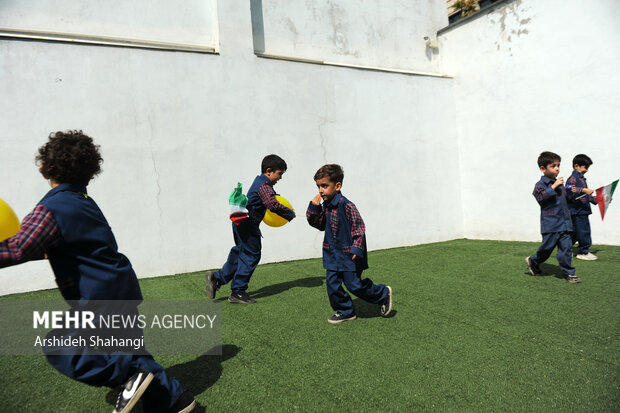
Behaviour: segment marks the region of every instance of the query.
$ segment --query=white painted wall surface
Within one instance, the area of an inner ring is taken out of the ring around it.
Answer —
[[[370,250],[451,239],[463,236],[458,160],[452,80],[312,65],[254,57],[249,2],[218,2],[221,55],[186,53],[0,39],[0,195],[23,218],[49,189],[33,164],[36,151],[51,131],[78,128],[95,138],[104,155],[103,173],[89,185],[89,192],[103,210],[117,238],[120,250],[131,259],[139,278],[221,267],[233,242],[226,200],[238,180],[247,189],[260,170],[262,156],[276,152],[286,160],[290,168],[275,189],[292,202],[300,217],[279,230],[263,226],[263,263],[320,256],[322,234],[307,225],[304,211],[317,190],[311,176],[325,162],[338,162],[345,168],[344,194],[356,203],[366,223]],[[47,262],[34,262],[0,270],[0,294],[54,287],[53,276]],[[446,22],[437,21],[436,30]]]
[[[437,73],[439,69],[439,59],[432,49],[427,48],[425,38],[436,39],[437,25],[445,26],[448,22],[445,4],[423,0],[392,0],[388,1],[366,0],[307,0],[302,8],[298,2],[285,2],[277,0],[252,0],[256,18],[255,25],[262,20],[262,45],[257,45],[257,51],[271,54],[326,61],[384,68]]]
[[[620,82],[616,73],[620,63],[620,10],[617,0],[603,0],[588,2],[573,0],[536,1],[532,0],[507,1],[490,13],[481,15],[471,21],[444,32],[439,37],[444,71],[453,75],[456,101],[456,123],[458,128],[465,235],[469,238],[540,241],[539,222],[539,206],[531,195],[534,185],[541,176],[536,163],[539,152],[550,150],[562,156],[561,173],[567,180],[572,171],[571,161],[576,154],[585,153],[595,161],[586,176],[589,186],[596,188],[620,178],[620,137],[617,124],[620,111]],[[603,223],[596,206],[590,219],[594,244],[620,244],[620,201],[615,200]]]
[[[189,45],[209,47],[218,50],[217,0],[79,0],[1,0],[0,5],[0,31],[7,29],[117,38],[175,43]]]

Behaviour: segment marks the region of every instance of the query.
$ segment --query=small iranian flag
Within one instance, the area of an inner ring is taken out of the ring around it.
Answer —
[[[234,189],[229,198],[230,212],[230,217],[231,221],[237,225],[242,221],[249,217],[247,208],[246,208],[248,200],[246,196],[242,193],[242,184],[238,183],[236,188]]]
[[[612,200],[612,197],[617,185],[619,180],[617,180],[607,185],[596,189],[596,195],[597,201],[601,215],[602,220],[604,220],[604,217],[609,205]]]

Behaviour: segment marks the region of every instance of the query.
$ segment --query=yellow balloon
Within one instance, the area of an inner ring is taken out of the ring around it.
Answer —
[[[5,201],[0,198],[0,241],[3,241],[13,236],[19,231],[20,227],[20,223],[15,213],[12,209]]]
[[[274,227],[279,227],[284,225],[289,222],[289,221],[273,212],[269,210],[267,210],[263,219],[263,222],[268,225]],[[277,201],[288,208],[292,209],[292,207],[288,200],[283,197],[277,194],[275,197]]]

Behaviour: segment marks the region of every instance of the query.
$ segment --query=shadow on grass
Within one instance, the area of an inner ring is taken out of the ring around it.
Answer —
[[[540,265],[541,274],[534,277],[553,277],[561,279],[565,278],[564,274],[562,270],[558,265],[554,265],[546,263]],[[531,274],[526,270],[523,274],[531,276]]]
[[[262,298],[267,297],[273,295],[279,294],[290,289],[298,287],[305,288],[309,288],[318,287],[323,285],[324,277],[320,276],[321,277],[311,277],[299,279],[293,281],[289,281],[277,284],[266,286],[259,289],[250,293],[253,298]]]
[[[223,371],[222,363],[236,356],[241,349],[234,345],[222,345],[222,355],[212,355],[204,354],[191,361],[166,368],[167,375],[179,381],[185,390],[189,391],[195,396],[200,394],[210,387],[214,385],[221,376]],[[118,394],[116,391],[112,390],[106,395],[106,400],[109,404],[114,405]],[[206,412],[206,409],[202,406],[198,405],[192,412]],[[139,405],[134,411],[137,413],[143,411]]]
[[[353,304],[355,308],[355,313],[358,318],[381,318],[380,311],[380,306],[376,304],[369,303],[362,299],[358,298],[353,298]],[[391,313],[386,318],[394,317],[397,313],[396,309],[392,309]]]

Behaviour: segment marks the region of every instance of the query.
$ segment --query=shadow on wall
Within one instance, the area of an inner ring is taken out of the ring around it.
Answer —
[[[251,8],[252,33],[253,39],[254,52],[259,54],[265,52],[265,41],[264,30],[263,11],[262,0],[251,0],[250,6]]]

